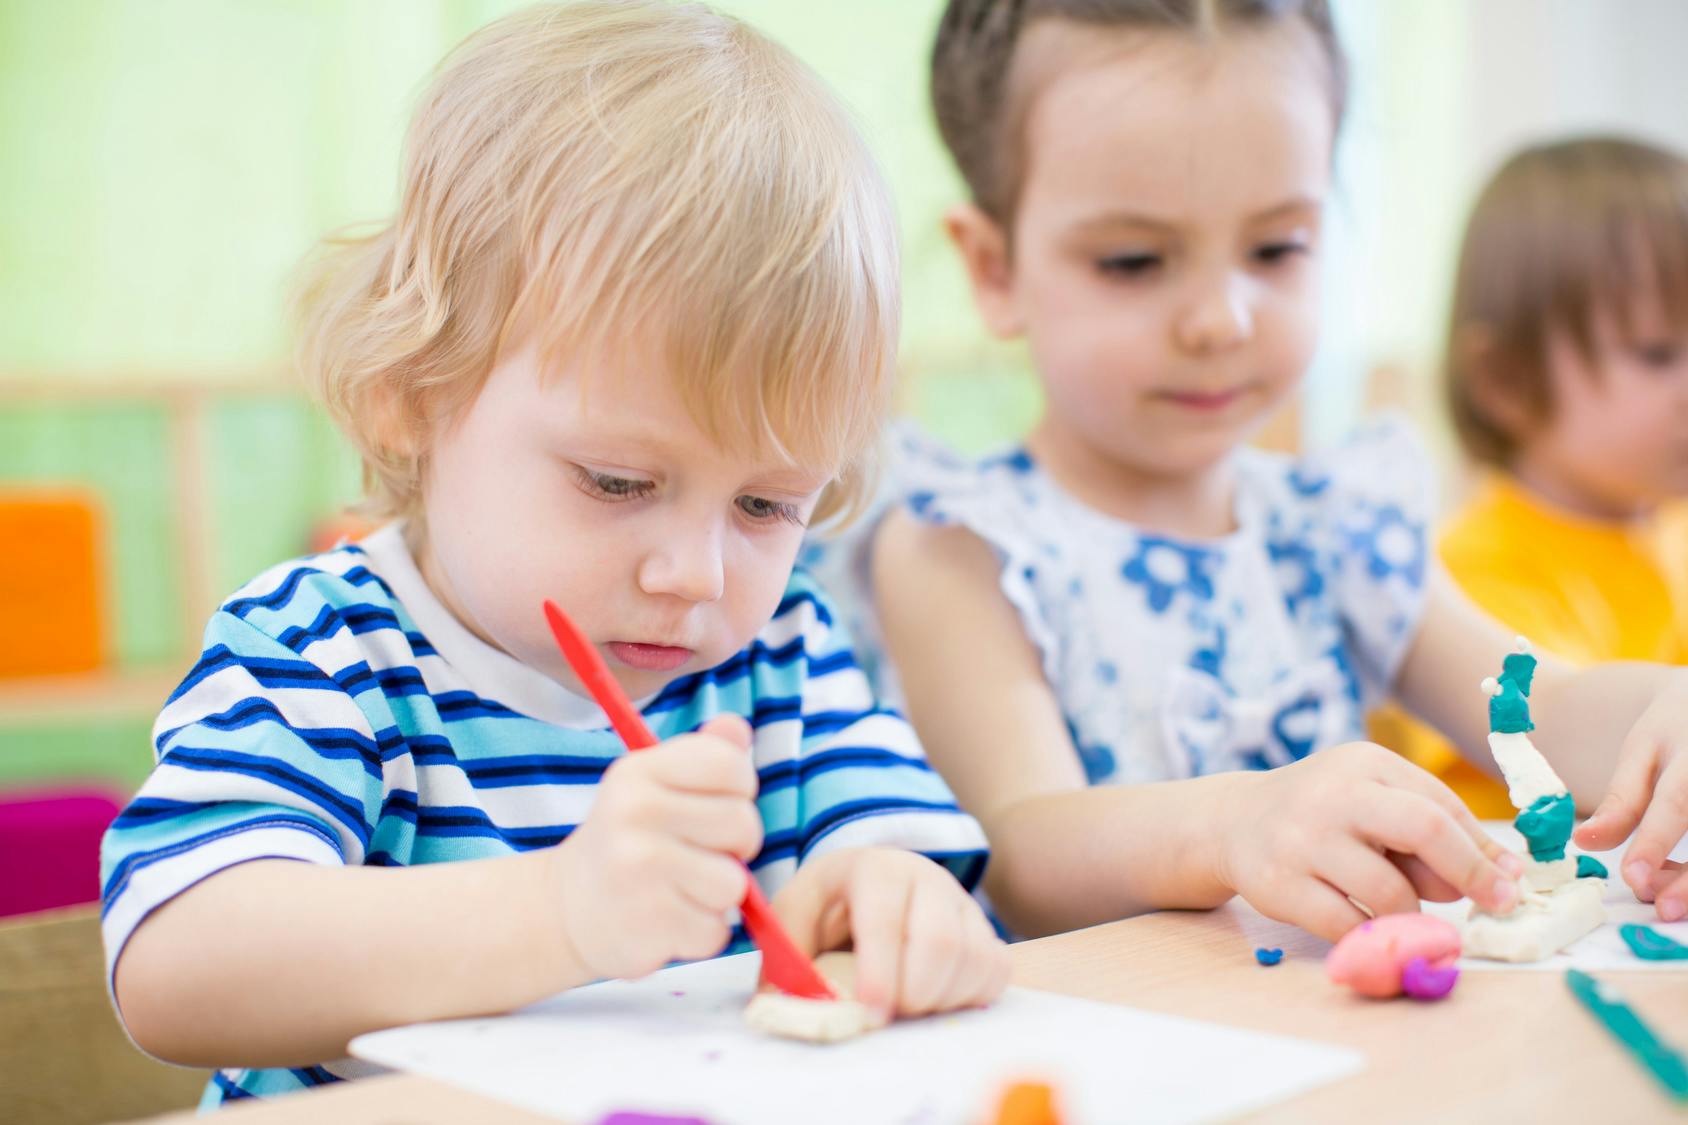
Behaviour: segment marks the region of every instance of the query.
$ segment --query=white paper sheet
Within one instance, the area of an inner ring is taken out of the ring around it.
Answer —
[[[1619,934],[1620,924],[1642,923],[1679,942],[1688,944],[1688,920],[1667,924],[1660,921],[1652,905],[1639,902],[1621,877],[1620,867],[1624,846],[1610,851],[1586,853],[1601,861],[1609,872],[1604,899],[1608,922],[1554,957],[1531,963],[1513,963],[1461,957],[1459,967],[1479,971],[1562,971],[1571,967],[1586,971],[1688,971],[1688,961],[1648,961],[1634,955]],[[1423,910],[1459,924],[1469,915],[1469,899],[1453,903],[1422,903]],[[1484,826],[1503,845],[1527,856],[1521,835],[1508,823],[1487,821]],[[1678,861],[1688,858],[1688,843],[1682,844],[1671,856]]]
[[[843,1044],[810,1045],[769,1038],[744,1027],[741,1013],[759,972],[755,953],[671,969],[637,983],[610,982],[579,989],[507,1017],[419,1025],[361,1036],[350,1045],[354,1057],[423,1074],[585,1125],[615,1110],[698,1115],[714,1125],[945,1125],[986,1119],[1006,1085],[1020,1078],[1052,1082],[1070,1123],[1211,1121],[1272,1103],[1356,1072],[1365,1064],[1357,1051],[1013,987],[992,1009],[908,1021]]]

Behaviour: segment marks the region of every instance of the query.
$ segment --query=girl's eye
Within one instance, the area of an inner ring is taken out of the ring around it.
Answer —
[[[1255,260],[1266,265],[1277,265],[1310,252],[1310,247],[1305,243],[1287,241],[1263,244],[1254,251]]]
[[[1665,369],[1673,367],[1682,355],[1682,346],[1675,342],[1665,341],[1638,345],[1635,349],[1636,354],[1644,365],[1657,369]]]
[[[749,495],[738,497],[737,504],[741,511],[757,522],[767,522],[784,521],[799,527],[805,526],[799,510],[796,506]]]
[[[655,488],[654,482],[620,477],[591,471],[583,467],[575,466],[575,472],[582,488],[589,494],[608,501],[621,501],[637,499],[650,494]]]
[[[1162,260],[1160,255],[1149,253],[1128,253],[1114,255],[1101,259],[1096,265],[1103,274],[1134,278],[1149,275],[1161,266]]]

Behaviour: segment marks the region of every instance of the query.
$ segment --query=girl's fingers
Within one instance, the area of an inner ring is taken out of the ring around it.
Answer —
[[[1670,853],[1688,832],[1688,755],[1679,755],[1660,773],[1644,813],[1622,860],[1622,878],[1637,893],[1647,887],[1654,872],[1662,868]]]
[[[1321,855],[1315,864],[1315,874],[1337,891],[1361,903],[1375,915],[1417,912],[1420,898],[1402,871],[1378,852],[1355,841],[1348,841]]]
[[[1684,870],[1683,865],[1668,860],[1664,867],[1656,873],[1650,885],[1657,914],[1663,922],[1677,922],[1688,916],[1688,870]]]
[[[1438,902],[1451,902],[1463,897],[1459,890],[1438,875],[1418,857],[1391,852],[1385,857],[1398,868],[1411,884],[1420,899]]]
[[[1477,818],[1452,789],[1428,772],[1395,756],[1392,765],[1380,780],[1388,787],[1407,790],[1429,800],[1445,813],[1475,845],[1481,853],[1513,878],[1521,877],[1526,867],[1523,859],[1503,846],[1488,833]]]
[[[1335,942],[1355,926],[1366,920],[1366,915],[1356,907],[1341,893],[1319,879],[1310,876],[1297,879],[1267,904],[1254,904],[1269,916],[1298,926],[1328,941]]]
[[[1464,828],[1457,816],[1451,816],[1439,804],[1411,791],[1380,785],[1357,805],[1353,831],[1388,850],[1418,857],[1440,878],[1488,911],[1505,914],[1515,906],[1521,894],[1517,881]]]
[[[1573,837],[1579,846],[1593,850],[1603,850],[1615,847],[1634,832],[1648,806],[1649,797],[1653,793],[1658,761],[1657,748],[1650,734],[1632,729],[1620,752],[1615,770],[1607,791],[1593,815],[1576,830]],[[1624,876],[1634,889],[1640,889],[1637,881],[1629,880],[1627,870]]]

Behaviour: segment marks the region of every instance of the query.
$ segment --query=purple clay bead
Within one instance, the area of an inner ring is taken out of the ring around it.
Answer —
[[[1456,966],[1437,968],[1421,957],[1410,960],[1402,971],[1402,987],[1405,994],[1414,999],[1424,1001],[1437,1000],[1449,995],[1456,983],[1460,973]]]
[[[710,1125],[704,1119],[690,1116],[676,1116],[644,1113],[635,1111],[617,1111],[599,1120],[598,1125]]]

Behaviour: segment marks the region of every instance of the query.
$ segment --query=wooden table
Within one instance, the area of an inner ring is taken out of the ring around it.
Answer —
[[[1321,966],[1327,944],[1235,903],[1209,913],[1159,913],[1014,946],[1015,984],[1183,1016],[1350,1046],[1368,1056],[1366,1071],[1244,1118],[1256,1122],[1530,1122],[1619,1123],[1682,1120],[1688,1118],[1570,995],[1560,972],[1466,972],[1451,997],[1439,1003],[1365,1001],[1327,983]],[[367,1122],[431,1125],[471,1121],[497,1125],[533,1125],[546,1119],[425,1078],[395,1074],[232,1109],[231,1125]],[[1688,1045],[1688,971],[1606,974],[1653,1027],[1679,1045]],[[1285,949],[1284,962],[1270,969],[1257,965],[1251,951],[1261,946]],[[187,1123],[194,1117],[179,1115],[154,1120]]]

